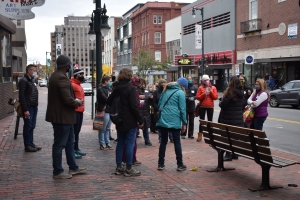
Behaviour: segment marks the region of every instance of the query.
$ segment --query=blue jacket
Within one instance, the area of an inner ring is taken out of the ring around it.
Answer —
[[[185,95],[180,86],[177,84],[172,83],[167,85],[167,90],[161,94],[160,100],[158,104],[159,110],[160,108],[161,110],[165,103],[173,92],[175,92],[164,108],[161,112],[161,116],[158,120],[156,124],[157,127],[180,129],[182,128],[182,123],[187,125],[186,114],[186,104]]]
[[[269,87],[272,88],[275,86],[275,80],[272,78],[270,78],[269,81]]]

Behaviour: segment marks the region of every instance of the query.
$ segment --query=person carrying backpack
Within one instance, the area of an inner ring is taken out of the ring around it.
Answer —
[[[143,119],[139,112],[138,107],[136,96],[136,89],[130,84],[133,74],[132,70],[128,68],[124,68],[120,70],[118,77],[118,83],[114,87],[113,91],[107,100],[107,104],[111,106],[111,112],[110,116],[112,121],[116,125],[117,135],[118,140],[116,148],[116,161],[117,167],[115,173],[117,175],[124,174],[124,176],[140,176],[142,173],[132,168],[132,164],[134,143],[136,138],[136,134],[137,126],[142,129],[143,125]],[[122,166],[122,156],[125,143],[126,141],[126,168]],[[114,107],[117,106],[115,99],[120,101],[120,108],[119,113],[114,112]],[[113,115],[118,116],[118,121],[115,121]]]

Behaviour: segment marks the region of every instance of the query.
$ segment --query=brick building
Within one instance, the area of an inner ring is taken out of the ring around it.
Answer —
[[[181,8],[189,4],[187,3],[165,2],[147,2],[146,4],[138,9],[130,16],[132,23],[132,50],[133,56],[137,56],[140,49],[146,49],[152,51],[154,56],[156,60],[160,62],[167,58],[166,53],[165,25],[165,22],[181,15]],[[162,78],[165,78],[165,72],[151,72],[150,77],[151,80],[148,82],[153,82],[157,81]]]
[[[239,71],[245,74],[250,84],[254,84],[256,79],[259,78],[269,79],[270,74],[275,80],[277,87],[281,86],[290,80],[300,79],[300,39],[299,35],[300,15],[300,6],[298,0],[274,0],[270,1],[260,0],[250,0],[248,1],[236,1],[236,33],[237,37],[236,41],[237,57],[237,61],[239,64]]]

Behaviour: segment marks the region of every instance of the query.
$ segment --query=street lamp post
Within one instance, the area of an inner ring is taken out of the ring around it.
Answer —
[[[200,10],[201,12],[202,19],[201,26],[202,37],[201,42],[202,46],[201,50],[202,49],[201,65],[202,67],[202,76],[204,73],[204,60],[205,62],[204,53],[204,37],[203,24],[204,18],[203,20],[204,16],[204,10],[203,6],[202,8],[197,8],[193,7],[192,11],[192,15],[195,19],[196,15],[195,12],[196,10]],[[199,82],[200,85],[200,70],[198,70]]]

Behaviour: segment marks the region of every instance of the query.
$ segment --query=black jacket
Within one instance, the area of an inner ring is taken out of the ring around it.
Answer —
[[[38,106],[38,92],[37,88],[33,82],[34,80],[30,78],[26,73],[23,78],[19,81],[19,99],[23,112],[29,111],[28,110],[28,106]]]
[[[236,90],[237,95],[237,99],[235,102],[233,99],[231,95],[231,94],[228,93],[222,100],[219,104],[219,105],[221,109],[218,121],[220,123],[243,127],[244,122],[243,121],[243,113],[242,109],[243,103],[243,92],[240,90]]]
[[[195,104],[197,89],[193,84],[188,84],[188,89],[186,91],[186,111],[189,112],[194,112],[195,110]],[[190,100],[190,98],[193,98],[193,100]]]
[[[107,102],[108,105],[111,105],[115,96],[120,95],[122,96],[120,97],[121,103],[121,115],[122,123],[121,123],[117,125],[116,126],[117,131],[127,131],[129,130],[137,127],[137,124],[143,124],[143,119],[139,112],[139,108],[138,108],[136,88],[132,86],[129,82],[118,82],[115,86],[114,84],[114,89],[110,96],[108,97]]]
[[[245,86],[243,90],[242,88],[241,90],[243,94],[243,104],[242,111],[244,111],[246,105],[247,106],[248,105],[247,101],[251,95],[253,91],[253,89],[251,87]],[[249,96],[248,91],[249,89],[251,92],[251,93]]]
[[[107,103],[107,101],[109,94],[112,91],[106,86],[102,86],[104,85],[100,84],[97,90],[97,108],[98,112],[101,112]],[[111,106],[107,105],[105,111],[106,113],[110,113],[110,107]]]
[[[154,91],[153,96],[152,104],[155,112],[157,112],[159,108],[158,107],[158,103],[160,99],[161,93],[162,95],[163,90],[158,87],[156,87],[158,88]]]
[[[145,99],[141,99],[140,102],[139,110],[141,115],[144,119],[144,128],[150,128],[151,121],[150,110],[150,105],[152,105],[153,99],[151,99],[149,98],[150,94],[149,92],[144,90],[144,89],[138,87],[139,95],[145,95]],[[144,105],[142,107],[141,101],[143,101]]]

